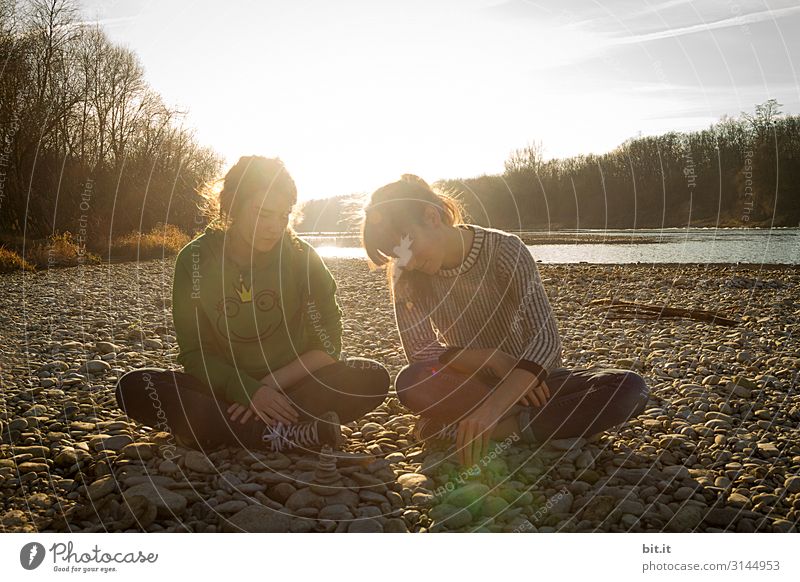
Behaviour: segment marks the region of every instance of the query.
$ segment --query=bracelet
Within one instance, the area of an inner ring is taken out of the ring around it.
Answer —
[[[522,369],[532,373],[537,379],[540,383],[545,381],[548,375],[548,373],[543,367],[536,363],[529,360],[520,359],[514,367],[514,369]]]

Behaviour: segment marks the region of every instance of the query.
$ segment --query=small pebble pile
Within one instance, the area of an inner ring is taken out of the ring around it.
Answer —
[[[596,365],[635,370],[646,378],[653,395],[642,416],[596,436],[530,445],[513,438],[495,443],[491,454],[473,467],[459,467],[447,446],[415,443],[411,435],[416,419],[393,396],[364,418],[343,428],[348,441],[341,451],[275,453],[228,447],[202,451],[177,447],[171,435],[128,419],[115,405],[114,382],[126,371],[146,366],[179,367],[170,307],[173,259],[0,275],[2,352],[0,379],[0,532],[244,532],[662,532],[795,532],[800,514],[800,402],[798,398],[800,270],[780,266],[630,265],[540,265],[540,271],[558,319],[567,367]],[[363,260],[327,260],[338,283],[339,300],[345,314],[344,354],[378,359],[395,375],[405,364],[382,271],[370,271]],[[742,323],[731,328],[690,320],[610,320],[589,301],[610,295],[626,300],[725,311]]]

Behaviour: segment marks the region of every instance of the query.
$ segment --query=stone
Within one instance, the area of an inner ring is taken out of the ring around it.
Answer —
[[[673,497],[675,500],[682,501],[688,499],[694,495],[694,489],[690,487],[681,487],[673,493]]]
[[[78,370],[79,373],[84,373],[97,374],[107,372],[111,369],[111,365],[107,361],[97,360],[90,360],[81,365]]]
[[[310,487],[311,491],[317,494],[326,496],[334,494],[343,487],[342,478],[337,469],[337,462],[332,453],[332,448],[326,444],[322,448]]]
[[[347,529],[348,533],[383,533],[384,529],[382,524],[379,520],[372,518],[368,519],[361,519],[351,522]]]
[[[607,495],[596,495],[584,506],[581,512],[581,519],[589,520],[594,523],[602,522],[611,516],[615,512],[618,502],[614,497]]]
[[[791,493],[796,493],[800,492],[800,476],[791,476],[786,479],[784,483],[784,487],[788,493],[793,494]]]
[[[229,500],[218,505],[214,507],[214,510],[220,513],[225,514],[231,514],[236,513],[247,507],[249,505],[246,501],[240,500]]]
[[[114,436],[110,436],[103,438],[97,439],[94,443],[95,450],[100,451],[104,450],[107,451],[119,451],[134,441],[129,435],[116,435]]]
[[[435,487],[435,483],[428,477],[420,473],[406,473],[397,477],[397,482],[403,487],[407,489],[417,489],[419,488],[431,490]]]
[[[479,511],[485,499],[484,499],[489,490],[488,486],[482,483],[467,483],[467,484],[450,492],[447,496],[447,503],[456,507],[469,508],[476,512]]]
[[[363,436],[368,438],[369,436],[377,433],[381,433],[385,430],[383,426],[377,423],[373,422],[366,422],[361,428],[361,432]]]
[[[285,512],[278,511],[259,505],[249,505],[227,519],[221,520],[222,530],[229,533],[234,532],[265,533],[283,533],[290,532],[295,521],[305,522],[307,520],[298,520]]]
[[[125,502],[121,507],[121,516],[113,526],[116,531],[121,531],[129,529],[135,526],[142,529],[149,527],[156,519],[158,514],[158,509],[146,497],[139,495],[130,495],[125,498]]]
[[[110,342],[100,341],[95,344],[95,348],[98,353],[103,354],[115,353],[120,351],[120,347]]]
[[[298,490],[289,497],[286,502],[286,506],[289,510],[294,511],[304,508],[312,507],[320,510],[327,502],[324,498],[311,491],[308,487],[306,487]]]
[[[553,449],[561,451],[567,451],[576,448],[581,448],[587,443],[586,439],[582,437],[575,437],[577,438],[555,439],[547,440],[546,445]]]
[[[126,501],[129,497],[140,495],[145,498],[156,507],[158,516],[163,518],[174,519],[182,515],[187,506],[187,499],[183,496],[166,488],[146,482],[129,488],[122,494]]]
[[[124,457],[135,460],[139,459],[143,461],[148,461],[153,458],[153,445],[150,443],[137,443],[133,442],[123,447],[120,452]]]
[[[116,479],[112,476],[105,476],[91,483],[87,488],[87,495],[92,501],[96,501],[105,496],[115,491],[117,484]]]
[[[409,533],[408,527],[406,523],[403,519],[397,518],[391,518],[386,520],[384,524],[384,533]]]
[[[672,518],[667,522],[666,527],[668,531],[677,533],[692,532],[703,522],[707,509],[693,504],[682,504],[676,511]]]
[[[266,493],[269,498],[274,500],[283,505],[288,500],[291,495],[297,491],[295,487],[289,483],[283,482],[274,485],[268,488]]]
[[[354,517],[348,506],[341,504],[335,504],[331,505],[327,505],[320,510],[318,515],[319,519],[328,519],[336,521],[348,520],[352,520]]]
[[[200,473],[210,474],[218,472],[212,461],[205,455],[202,452],[191,450],[185,454],[184,463],[187,469]]]

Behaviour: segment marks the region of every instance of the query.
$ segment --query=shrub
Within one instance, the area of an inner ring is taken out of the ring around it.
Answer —
[[[86,251],[85,247],[78,243],[69,231],[51,235],[44,242],[35,242],[28,251],[25,258],[40,268],[47,268],[57,266],[74,266],[86,263],[99,263],[99,256]]]
[[[15,251],[8,249],[4,246],[0,246],[0,273],[4,273],[22,269],[23,270],[34,271],[35,267],[24,259]]]
[[[190,241],[190,237],[175,225],[158,223],[147,233],[132,232],[114,239],[111,246],[111,256],[116,259],[131,260],[140,260],[175,255]]]

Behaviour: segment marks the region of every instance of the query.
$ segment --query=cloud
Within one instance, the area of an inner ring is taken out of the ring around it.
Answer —
[[[773,21],[794,14],[800,13],[800,6],[793,6],[775,10],[769,10],[737,16],[716,21],[644,34],[620,37],[613,37],[609,38],[609,44],[635,44],[693,34],[718,29],[722,29],[772,20]]]

